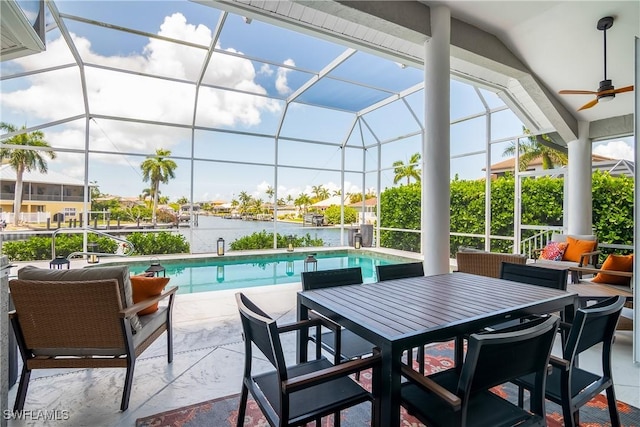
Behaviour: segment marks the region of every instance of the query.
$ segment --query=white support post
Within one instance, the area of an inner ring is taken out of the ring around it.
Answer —
[[[425,42],[425,63],[424,67],[425,85],[425,127],[422,154],[422,219],[421,250],[423,255],[426,275],[449,273],[450,247],[450,33],[451,21],[450,10],[444,6],[433,6],[431,10],[431,21],[432,37]]]

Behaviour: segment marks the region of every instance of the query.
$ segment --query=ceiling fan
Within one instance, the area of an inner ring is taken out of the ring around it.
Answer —
[[[629,92],[635,90],[633,85],[615,89],[611,80],[607,79],[607,59],[606,55],[607,51],[606,38],[606,31],[613,26],[614,18],[609,16],[600,19],[597,24],[597,29],[603,31],[604,41],[604,79],[599,83],[599,87],[597,91],[577,90],[563,90],[559,91],[559,94],[583,94],[596,95],[595,99],[582,106],[578,111],[590,108],[601,102],[609,101],[613,99],[617,93]]]

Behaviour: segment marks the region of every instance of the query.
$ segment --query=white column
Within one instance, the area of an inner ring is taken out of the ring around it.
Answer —
[[[638,278],[640,269],[640,256],[634,256],[634,271],[632,287],[633,287],[634,299],[633,332],[632,344],[633,360],[634,363],[640,363],[640,304],[638,299],[640,291],[640,287]],[[634,254],[640,254],[640,228],[637,224],[640,219],[640,215],[638,211],[640,196],[640,187],[637,179],[634,179]],[[639,142],[640,124],[640,96],[636,95],[635,100],[635,134],[633,139],[634,143],[634,155],[635,165],[640,164],[640,146]],[[635,88],[640,87],[640,38],[635,37],[635,68],[636,72],[635,79]]]
[[[568,234],[592,234],[592,145],[591,141],[588,137],[589,133],[589,122],[578,122],[578,139],[568,143],[568,194],[565,194],[567,211],[566,213],[567,217],[566,225]]]
[[[421,244],[426,275],[449,273],[450,229],[450,10],[443,6],[431,7],[431,38],[425,42],[425,63],[424,67],[425,83],[425,127],[422,154],[423,163],[422,176],[422,231]]]

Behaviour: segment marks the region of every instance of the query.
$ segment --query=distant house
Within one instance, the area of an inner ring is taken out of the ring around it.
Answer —
[[[592,154],[592,166],[593,170],[598,170],[609,171],[613,175],[627,174],[633,176],[634,172],[634,163],[626,160],[614,159],[596,154]],[[515,173],[515,158],[513,157],[494,164],[490,166],[491,174],[493,178],[503,176],[507,173]],[[537,157],[528,164],[526,171],[538,171],[543,169],[541,157]]]
[[[79,214],[83,211],[84,193],[84,182],[64,174],[51,171],[45,174],[35,171],[23,173],[23,198],[20,213],[20,222],[45,222],[47,218],[55,221],[59,220],[79,219]],[[9,164],[2,164],[0,168],[0,217],[9,223],[13,216],[13,205],[15,197],[16,172]]]
[[[363,207],[363,202],[361,201],[354,203],[349,204],[348,206],[354,208],[358,213],[358,222],[368,224],[375,224],[377,219],[377,197],[372,197],[364,200],[364,210]]]

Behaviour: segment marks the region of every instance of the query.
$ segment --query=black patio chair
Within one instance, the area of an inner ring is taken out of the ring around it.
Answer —
[[[578,309],[572,325],[562,324],[562,328],[568,329],[567,341],[563,349],[562,359],[551,355],[550,362],[553,370],[547,380],[546,391],[546,398],[562,406],[565,427],[571,427],[579,425],[579,409],[602,391],[606,391],[609,413],[612,426],[621,426],[617,409],[611,365],[611,349],[617,323],[626,299],[622,296],[617,296],[588,307]],[[579,354],[595,346],[601,343],[601,373],[594,373],[578,367],[576,362]],[[534,387],[534,379],[530,376],[525,376],[513,382],[520,387],[519,394],[519,405],[523,407],[523,389],[530,390]]]
[[[460,372],[452,368],[426,377],[404,364],[402,368],[403,374],[407,379],[401,386],[401,402],[408,412],[430,427],[472,427],[546,426],[544,391],[550,354],[559,321],[557,315],[533,320],[498,332],[487,332],[469,335],[467,356]],[[536,380],[531,401],[531,411],[527,411],[494,393],[489,389],[530,373]]]
[[[245,363],[237,423],[238,427],[243,427],[248,395],[249,391],[271,425],[284,427],[305,425],[314,420],[318,426],[322,417],[334,414],[334,426],[340,426],[340,411],[367,401],[372,401],[372,426],[376,425],[379,414],[379,402],[375,395],[379,378],[380,354],[364,359],[351,361],[335,365],[323,357],[287,367],[280,339],[280,333],[297,331],[303,328],[314,327],[325,320],[321,319],[312,319],[287,325],[278,326],[272,318],[259,308],[242,293],[236,293],[236,299],[242,323],[245,346]],[[253,361],[252,352],[254,344],[275,369],[257,374],[252,372]],[[369,368],[373,369],[372,392],[366,390],[350,378],[350,374]]]
[[[544,287],[566,291],[568,283],[568,269],[562,269],[539,267],[532,265],[510,263],[508,262],[502,262],[500,268],[500,278],[502,279]],[[530,319],[536,316],[529,316],[522,319],[516,319],[498,324],[489,328],[495,330],[511,326],[516,323]],[[564,313],[560,313],[561,320],[564,321]]]
[[[376,265],[376,274],[379,281],[383,281],[424,276],[424,266],[422,262],[415,262],[411,263],[407,263],[383,265]],[[424,347],[420,347],[415,351],[420,373],[424,373],[424,369],[425,351]],[[458,348],[458,344],[463,345],[461,340],[459,344],[456,340],[456,351]],[[462,360],[462,349],[459,356],[461,358],[455,360]]]
[[[424,267],[422,262],[414,262],[410,263],[393,264],[383,265],[376,265],[376,273],[378,281],[382,281],[406,278],[417,277],[424,276]]]
[[[372,354],[375,345],[351,331],[340,327],[339,325],[335,324],[333,329],[320,334],[320,328],[316,328],[316,333],[309,336],[310,340],[315,342],[319,334],[322,348],[329,353],[335,355],[335,362],[356,359]],[[330,287],[351,285],[364,283],[360,266],[347,268],[307,272],[301,273],[302,290],[307,290],[320,289]],[[317,351],[316,358],[320,357],[318,346]],[[356,373],[356,380],[359,380],[359,373]]]
[[[525,265],[506,262],[502,262],[500,269],[500,278],[508,280],[562,290],[566,290],[568,282],[568,269],[547,268],[524,264]]]

